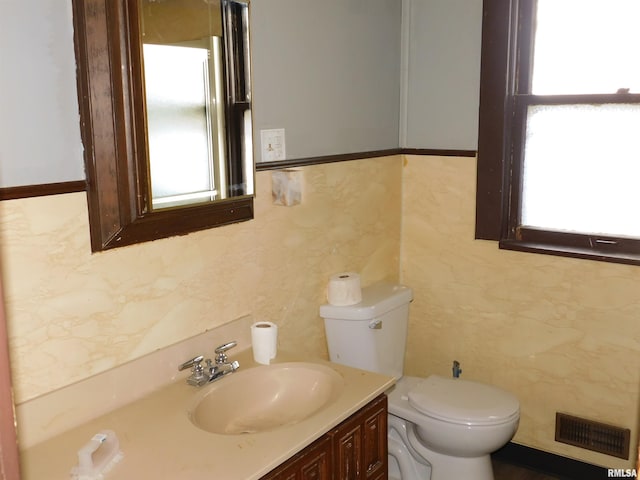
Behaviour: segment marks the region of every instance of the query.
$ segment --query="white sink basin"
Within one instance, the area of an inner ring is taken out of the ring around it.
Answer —
[[[262,432],[297,423],[313,415],[337,399],[344,388],[344,381],[341,375],[327,365],[302,362],[292,362],[252,368],[247,370],[240,370],[211,384],[189,413],[191,420],[195,426],[208,432],[219,434],[237,434]]]

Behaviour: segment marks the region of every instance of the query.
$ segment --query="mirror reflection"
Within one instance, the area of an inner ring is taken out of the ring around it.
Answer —
[[[188,204],[205,202],[253,194],[253,169],[251,135],[251,119],[248,66],[247,3],[221,0],[142,0],[141,5],[141,29],[149,172],[152,206],[154,210]],[[234,49],[226,49],[224,39],[233,40]],[[237,41],[242,48],[234,47]]]

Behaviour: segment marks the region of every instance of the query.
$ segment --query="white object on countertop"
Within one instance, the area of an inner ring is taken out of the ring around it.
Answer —
[[[254,360],[258,363],[262,364],[269,365],[271,359],[275,358],[277,351],[277,342],[278,326],[271,322],[262,321],[253,324],[251,327],[251,334]]]
[[[112,469],[114,465],[122,459],[123,455],[119,448],[119,442],[115,432],[108,430],[104,430],[93,436],[90,441],[81,448],[78,452],[78,465],[71,470],[71,478],[75,480],[102,480],[107,472]]]

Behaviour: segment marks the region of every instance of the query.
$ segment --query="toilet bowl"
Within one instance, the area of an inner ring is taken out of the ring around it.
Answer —
[[[398,478],[404,480],[447,480],[461,478],[472,480],[494,480],[490,454],[507,443],[516,432],[519,420],[519,403],[515,396],[498,388],[471,381],[445,378],[433,375],[427,378],[402,377],[388,393],[389,425],[396,431],[406,431],[404,442],[408,445],[407,452],[412,456],[398,461],[396,452],[389,451],[399,465],[400,474]],[[401,468],[409,464],[411,459],[415,464],[426,460],[430,466],[430,476],[416,476],[412,468]],[[440,405],[441,399],[447,402]]]
[[[388,450],[389,480],[416,479],[427,479],[431,478],[431,464],[418,452],[412,446],[412,442],[409,437],[415,437],[415,425],[391,414],[388,414]]]
[[[362,289],[362,302],[351,306],[322,305],[319,312],[324,319],[328,347],[331,361],[349,366],[394,376],[398,383],[388,391],[388,418],[389,478],[393,480],[494,480],[490,455],[508,442],[516,432],[519,421],[519,402],[515,396],[499,388],[477,382],[432,375],[426,378],[403,377],[403,364],[408,321],[409,304],[412,300],[412,289],[401,285],[379,284]]]

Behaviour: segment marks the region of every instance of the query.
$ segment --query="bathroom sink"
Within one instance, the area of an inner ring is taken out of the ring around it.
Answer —
[[[236,434],[265,432],[297,423],[311,416],[331,403],[338,398],[344,387],[343,377],[327,365],[302,362],[293,362],[261,366],[236,372],[210,385],[197,401],[189,413],[192,423],[199,428],[208,432],[219,434]]]

